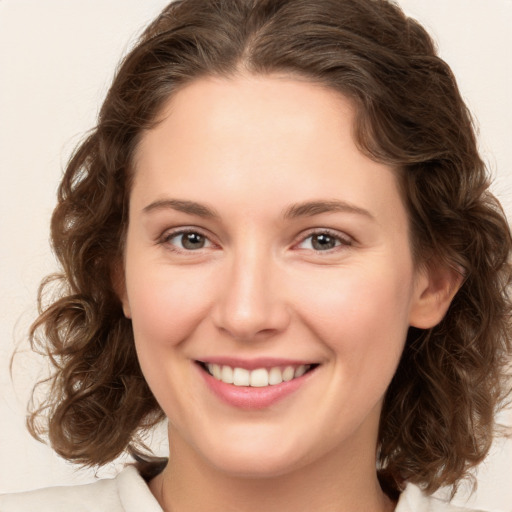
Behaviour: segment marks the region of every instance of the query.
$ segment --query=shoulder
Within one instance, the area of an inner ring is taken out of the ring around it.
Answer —
[[[163,512],[151,493],[147,485],[135,468],[130,466],[126,468],[114,479],[107,479],[84,485],[45,488],[32,491],[2,495],[0,497],[0,512],[54,512],[58,510],[72,510],[76,512],[137,512],[141,510],[148,512]]]
[[[408,484],[400,496],[395,512],[486,512],[481,510],[466,508],[452,504],[435,497],[426,495],[420,488],[412,484]]]

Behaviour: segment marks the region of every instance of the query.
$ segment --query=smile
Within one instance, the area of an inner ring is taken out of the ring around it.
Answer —
[[[284,367],[259,368],[252,370],[239,367],[232,367],[228,365],[223,365],[211,363],[202,363],[201,366],[212,376],[217,380],[227,384],[231,384],[235,386],[254,387],[265,387],[278,385],[283,383],[291,381],[302,376],[317,365],[304,364],[298,365],[288,365]]]
[[[249,360],[243,360],[227,357],[215,357],[208,360],[195,360],[196,366],[208,389],[223,402],[233,407],[248,410],[258,410],[265,409],[293,395],[310,381],[320,364],[303,361],[295,361],[271,358],[260,358]]]

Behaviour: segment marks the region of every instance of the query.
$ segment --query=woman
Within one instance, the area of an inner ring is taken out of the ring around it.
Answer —
[[[369,0],[217,0],[185,0],[171,4],[149,28],[122,64],[102,108],[97,128],[78,148],[67,169],[52,222],[52,242],[63,268],[60,297],[45,301],[32,332],[34,345],[46,347],[56,367],[52,395],[30,416],[33,434],[47,434],[54,449],[67,459],[86,465],[104,465],[129,447],[139,462],[115,479],[83,487],[51,489],[1,498],[2,510],[63,509],[68,505],[86,510],[260,510],[371,511],[458,510],[427,495],[444,485],[456,486],[486,454],[492,440],[495,413],[506,397],[505,366],[512,351],[509,326],[510,232],[498,203],[488,191],[488,178],[478,152],[470,118],[448,66],[437,57],[426,31],[389,2]],[[154,460],[144,452],[136,437],[167,416],[170,460]],[[48,429],[41,431],[37,420],[48,411]]]

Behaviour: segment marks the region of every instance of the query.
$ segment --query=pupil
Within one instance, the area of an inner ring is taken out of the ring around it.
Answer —
[[[198,249],[203,247],[205,240],[203,236],[197,233],[187,233],[183,235],[182,240],[183,247],[187,249]]]
[[[326,250],[334,248],[336,243],[335,239],[331,236],[327,234],[320,234],[318,235],[314,235],[312,239],[312,245],[315,250]]]

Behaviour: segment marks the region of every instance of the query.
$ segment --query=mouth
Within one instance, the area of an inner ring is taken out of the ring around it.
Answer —
[[[314,370],[319,364],[301,364],[255,368],[251,370],[246,368],[208,362],[196,361],[203,371],[207,373],[219,382],[239,387],[247,387],[262,388],[274,386],[295,380]]]

